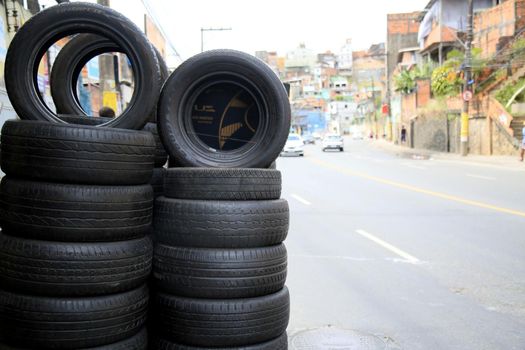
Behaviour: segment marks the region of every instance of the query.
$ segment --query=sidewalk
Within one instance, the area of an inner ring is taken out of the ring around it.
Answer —
[[[486,166],[493,166],[502,167],[515,170],[523,170],[525,173],[525,162],[519,162],[519,156],[495,156],[469,155],[465,157],[455,153],[447,153],[434,151],[423,149],[415,149],[402,145],[396,145],[391,142],[382,139],[380,140],[368,140],[371,146],[393,153],[405,158],[418,159],[429,159],[434,160],[456,162],[473,165]]]

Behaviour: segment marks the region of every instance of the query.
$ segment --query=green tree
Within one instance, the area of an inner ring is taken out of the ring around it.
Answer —
[[[399,74],[394,77],[395,92],[396,91],[402,94],[409,94],[413,92],[416,86],[416,80],[415,82],[416,76],[415,71],[403,69]]]

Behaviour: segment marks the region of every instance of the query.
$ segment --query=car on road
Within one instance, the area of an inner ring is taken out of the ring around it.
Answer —
[[[289,135],[283,150],[280,155],[291,155],[304,156],[304,142],[300,135],[299,134],[291,133]]]
[[[337,149],[342,152],[344,151],[344,141],[342,137],[340,135],[336,134],[326,134],[322,141],[322,150],[325,151],[329,149]]]
[[[313,135],[311,134],[306,134],[302,136],[305,146],[307,144],[315,144],[315,139]]]

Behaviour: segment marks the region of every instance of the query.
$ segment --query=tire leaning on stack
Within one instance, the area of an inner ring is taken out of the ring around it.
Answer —
[[[148,183],[153,168],[155,144],[151,133],[89,126],[57,124],[37,121],[7,121],[2,128],[1,145],[2,154],[1,167],[6,174],[0,185],[0,302],[0,349],[122,349],[145,350],[147,346],[144,328],[148,304],[148,290],[145,284],[150,273],[153,248],[149,233],[152,218],[153,192]]]
[[[58,40],[74,34],[82,34],[89,33],[105,37],[117,45],[127,57],[132,67],[138,68],[133,71],[134,85],[134,92],[128,106],[119,117],[114,118],[103,126],[133,129],[141,129],[155,109],[161,86],[161,77],[154,49],[143,33],[133,22],[114,10],[97,4],[85,3],[63,3],[43,10],[27,21],[19,30],[11,42],[6,56],[5,69],[5,80],[7,92],[12,105],[20,118],[26,120],[41,120],[60,123],[60,119],[47,106],[38,91],[35,74],[45,52]]]
[[[287,260],[285,247],[281,242],[286,238],[289,224],[289,213],[287,201],[280,199],[281,183],[280,172],[269,169],[169,168],[166,173],[165,184],[165,195],[156,199],[154,214],[154,229],[155,241],[153,277],[155,287],[158,292],[153,296],[154,328],[157,332],[153,345],[155,349],[206,349],[213,348],[257,350],[269,349],[276,350],[287,349],[286,330],[289,317],[289,294],[285,285]]]
[[[125,52],[122,48],[112,41],[98,35],[82,34],[74,37],[64,46],[56,57],[51,75],[51,82],[52,94],[58,113],[62,114],[59,118],[66,122],[84,125],[99,125],[112,122],[112,118],[90,117],[84,116],[84,112],[78,101],[75,83],[84,65],[99,54],[114,52]],[[164,166],[167,161],[168,156],[158,134],[156,122],[157,118],[157,111],[156,106],[148,118],[148,123],[141,129],[152,133],[156,142],[155,167],[150,183],[154,190],[155,198],[163,193],[163,180],[165,172]],[[159,66],[161,86],[165,81],[169,74],[167,66],[160,52],[152,45]]]

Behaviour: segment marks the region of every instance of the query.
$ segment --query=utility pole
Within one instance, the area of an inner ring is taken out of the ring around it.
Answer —
[[[463,109],[461,117],[461,156],[468,156],[469,134],[469,98],[467,98],[467,91],[472,92],[472,53],[473,31],[473,0],[468,0],[467,30],[465,59],[464,64],[464,74],[465,82],[463,99],[464,99]]]
[[[207,28],[202,28],[201,26],[201,52],[205,51],[204,50],[204,32],[213,31],[231,31],[232,29],[231,27],[225,28],[211,28],[213,27]]]
[[[99,108],[105,106],[105,98],[114,92],[115,85],[114,84],[114,63],[113,54],[109,53],[105,53],[98,56],[99,66],[99,78],[100,98],[99,102],[100,106]],[[97,0],[98,4],[103,6],[110,7],[110,0]],[[111,107],[117,113],[116,106],[112,105],[107,105],[107,107]],[[92,111],[97,113],[98,111]]]

